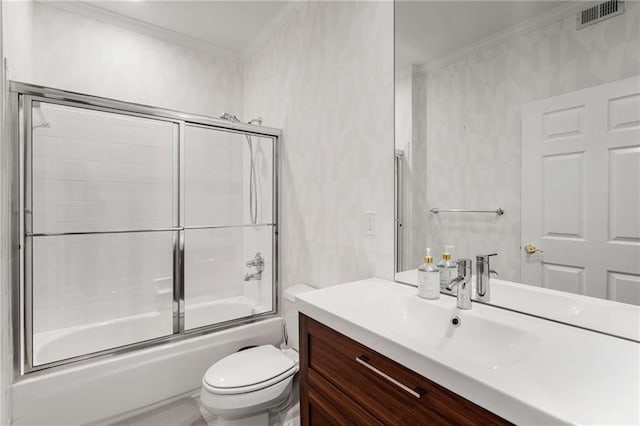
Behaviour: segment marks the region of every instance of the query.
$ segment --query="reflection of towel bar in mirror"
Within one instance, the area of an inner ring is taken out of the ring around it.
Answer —
[[[504,210],[501,208],[499,208],[495,210],[480,210],[458,209],[445,209],[433,208],[429,210],[432,213],[437,214],[441,212],[445,212],[466,213],[492,213],[496,214],[500,216],[504,214]]]

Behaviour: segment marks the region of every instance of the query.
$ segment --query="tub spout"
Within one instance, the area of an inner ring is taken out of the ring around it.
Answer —
[[[262,275],[262,272],[256,272],[254,273],[245,275],[244,280],[246,282],[252,280],[260,280]]]

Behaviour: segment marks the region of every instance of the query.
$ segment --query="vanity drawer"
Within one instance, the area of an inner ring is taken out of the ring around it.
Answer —
[[[457,424],[461,425],[492,424],[510,424],[503,419],[497,416],[355,341],[301,314],[300,318],[301,366],[301,378],[314,388],[328,382],[385,424]]]
[[[377,419],[328,382],[324,381],[313,381],[313,386],[311,386],[304,380],[300,382],[301,388],[301,395],[300,404],[302,421],[304,425],[315,426],[340,425],[383,425]]]

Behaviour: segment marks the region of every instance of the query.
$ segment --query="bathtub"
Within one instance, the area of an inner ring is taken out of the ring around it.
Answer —
[[[151,312],[107,321],[93,323],[34,334],[33,342],[35,366],[69,358],[165,336],[172,333],[172,311]],[[249,316],[255,313],[265,312],[264,308],[259,307],[250,299],[244,296],[240,296],[216,301],[186,305],[185,322],[185,329],[187,330]]]
[[[68,365],[52,371],[44,371],[25,376],[12,385],[12,416],[14,425],[41,424],[75,424],[100,423],[107,419],[184,394],[194,393],[199,390],[204,372],[215,362],[245,346],[267,344],[278,345],[282,339],[282,319],[275,315],[262,320],[201,336],[161,344],[123,354],[99,358]],[[46,356],[46,351],[61,351],[60,347],[71,332],[67,330],[49,342],[52,346],[43,345],[41,357]],[[82,333],[91,336],[90,328],[83,327]],[[117,321],[131,321],[132,317]],[[74,344],[82,344],[76,339]]]
[[[267,311],[262,305],[256,305],[253,300],[245,296],[240,296],[213,302],[207,302],[195,304],[187,304],[185,311],[185,329],[191,329],[235,319],[249,316],[255,313],[261,313]]]

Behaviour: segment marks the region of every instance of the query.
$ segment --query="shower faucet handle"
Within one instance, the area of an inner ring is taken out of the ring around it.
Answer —
[[[256,280],[260,280],[262,276],[262,273],[264,269],[264,259],[259,251],[254,255],[254,258],[246,262],[246,267],[255,267],[257,272],[250,274],[246,274],[244,280],[245,281]]]
[[[258,253],[257,251],[254,258],[246,262],[246,266],[249,267],[255,267],[261,273],[264,268],[264,259],[259,251]]]

